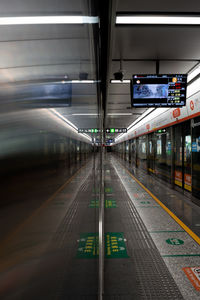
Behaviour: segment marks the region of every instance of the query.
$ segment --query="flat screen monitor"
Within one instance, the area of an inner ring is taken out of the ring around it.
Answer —
[[[159,74],[157,75],[133,75],[131,82],[131,103],[132,107],[178,107],[185,106],[186,102],[187,75],[188,74],[167,74],[169,75],[163,74]]]

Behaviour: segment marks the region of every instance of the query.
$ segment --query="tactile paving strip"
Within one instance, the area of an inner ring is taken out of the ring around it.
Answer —
[[[122,183],[120,197],[125,200],[119,203],[120,208],[125,220],[124,224],[126,229],[126,237],[127,237],[129,253],[133,259],[136,269],[136,273],[138,280],[138,299],[151,299],[156,300],[163,299],[184,299],[180,292],[164,261],[154,243],[152,239],[134,205],[130,199]],[[115,169],[118,175],[120,176],[120,168],[117,166]],[[121,298],[117,298],[117,294],[116,297],[111,299],[123,299]]]

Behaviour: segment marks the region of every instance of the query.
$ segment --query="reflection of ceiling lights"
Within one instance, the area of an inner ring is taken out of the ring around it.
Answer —
[[[142,119],[143,119],[153,111],[156,109],[154,108],[150,108],[148,109],[139,117],[130,125],[128,125],[130,126],[126,129],[129,130],[137,123]]]
[[[86,16],[28,16],[24,17],[0,17],[0,25],[25,25],[44,24],[91,24],[98,23],[99,21],[98,17]]]
[[[131,133],[139,127],[143,125],[149,121],[159,116],[164,112],[170,109],[170,108],[151,108],[147,110],[137,119],[127,128],[128,130],[128,132],[120,135],[118,136],[117,137],[115,141],[118,141],[124,138],[126,139],[130,133]]]
[[[78,128],[71,122],[56,110],[54,109],[49,109],[49,111],[63,121],[70,127],[71,127],[71,130],[72,128],[74,132],[78,134]],[[91,142],[91,137],[84,133],[83,134],[79,133],[79,134],[84,136],[85,137]]]
[[[98,116],[98,114],[96,113],[74,113],[71,115],[76,116]]]
[[[109,113],[106,115],[111,116],[130,116],[133,114],[131,113]]]
[[[117,16],[116,19],[116,24],[122,24],[141,25],[200,25],[200,16],[189,16],[191,15],[186,16],[176,15],[177,16],[163,15],[140,15],[136,14],[138,15]]]
[[[190,84],[190,80],[191,81],[200,74],[200,64],[197,65],[189,72],[187,80],[188,84]]]
[[[83,84],[90,84],[97,83],[97,81],[93,80],[62,80],[61,83],[64,84],[70,84],[68,83],[76,84],[80,84],[78,83]]]
[[[115,79],[111,80],[110,79],[110,83],[111,83],[115,84],[113,83],[121,84],[125,84],[130,83],[131,80],[121,80],[123,81],[119,80],[113,80]]]
[[[81,83],[84,84],[82,83],[86,84],[93,83],[97,83],[97,81],[93,80],[72,80],[69,82],[74,83]]]

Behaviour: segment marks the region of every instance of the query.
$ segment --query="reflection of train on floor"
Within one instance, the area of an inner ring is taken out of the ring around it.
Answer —
[[[175,188],[187,194],[195,202],[200,206],[200,177],[200,93],[187,100],[187,106],[180,108],[172,108],[163,112],[158,116],[145,123],[138,124],[138,127],[124,135],[112,149],[123,159],[130,162],[131,167],[137,167],[148,172],[170,184]]]

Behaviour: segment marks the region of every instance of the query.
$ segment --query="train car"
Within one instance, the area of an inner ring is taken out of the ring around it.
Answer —
[[[200,118],[200,91],[195,94],[189,96],[185,107],[179,108],[171,108],[167,109],[159,108],[155,110],[161,112],[154,117],[154,110],[151,114],[151,118],[147,118],[147,121],[141,122],[136,129],[131,130],[119,139],[113,149],[125,160],[129,161],[132,165],[141,169],[172,185],[175,188],[187,194],[195,202],[200,206]]]

